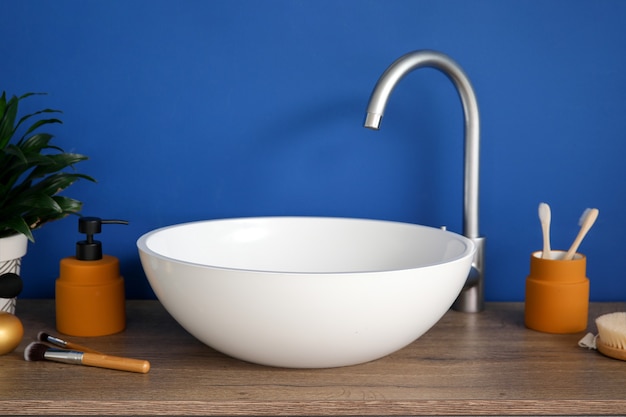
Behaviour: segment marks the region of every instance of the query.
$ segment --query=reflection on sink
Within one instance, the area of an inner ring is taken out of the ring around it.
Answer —
[[[271,366],[313,368],[345,366],[366,362],[388,355],[417,339],[436,323],[450,307],[463,287],[470,269],[475,246],[471,240],[451,232],[412,224],[360,219],[305,217],[267,217],[217,220],[181,224],[152,231],[141,237],[137,243],[143,267],[155,293],[168,312],[189,332],[204,343],[224,353],[243,360]]]

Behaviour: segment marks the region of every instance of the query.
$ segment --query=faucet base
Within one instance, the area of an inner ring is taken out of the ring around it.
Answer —
[[[485,237],[469,238],[476,244],[476,250],[473,263],[466,283],[453,305],[452,309],[462,312],[476,313],[484,310],[484,269],[485,247]]]

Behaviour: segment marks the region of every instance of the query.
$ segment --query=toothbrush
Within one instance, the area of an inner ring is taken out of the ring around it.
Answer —
[[[595,208],[591,209],[587,208],[583,213],[579,221],[580,230],[574,241],[566,254],[563,258],[563,260],[572,260],[582,241],[596,220],[599,214],[599,210]]]
[[[551,211],[550,207],[547,203],[539,203],[538,213],[542,228],[543,240],[543,245],[542,258],[549,258],[551,253],[550,236]]]

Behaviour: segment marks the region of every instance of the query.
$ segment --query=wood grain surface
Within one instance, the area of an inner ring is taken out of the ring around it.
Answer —
[[[0,415],[255,415],[264,416],[303,415],[397,415],[605,415],[626,414],[626,363],[576,346],[583,334],[553,335],[529,330],[523,326],[523,303],[488,303],[485,311],[476,315],[449,311],[433,329],[406,348],[380,360],[356,366],[331,369],[282,369],[249,364],[226,356],[200,343],[177,324],[156,300],[127,301],[127,329],[120,334],[94,338],[64,338],[107,354],[149,360],[152,366],[148,374],[137,374],[97,368],[48,362],[25,362],[22,349],[42,331],[55,335],[54,300],[19,300],[16,314],[25,326],[25,338],[17,350],[0,358]],[[625,303],[593,303],[590,308],[589,331],[595,332],[593,318],[609,312],[626,311]]]

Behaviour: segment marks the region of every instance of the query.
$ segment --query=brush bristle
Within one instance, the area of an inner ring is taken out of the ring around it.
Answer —
[[[48,340],[50,336],[49,334],[42,331],[40,331],[37,336],[37,340],[44,342],[48,341]]]
[[[596,323],[600,338],[605,344],[611,347],[621,349],[626,349],[626,312],[618,312],[614,313],[606,314],[596,318]]]
[[[579,219],[579,226],[582,226],[588,214],[590,213],[591,209],[592,208],[588,208],[584,210],[580,218]]]
[[[38,361],[45,360],[45,354],[49,348],[48,346],[42,343],[36,342],[32,342],[25,348],[24,353],[24,359],[27,361]]]

